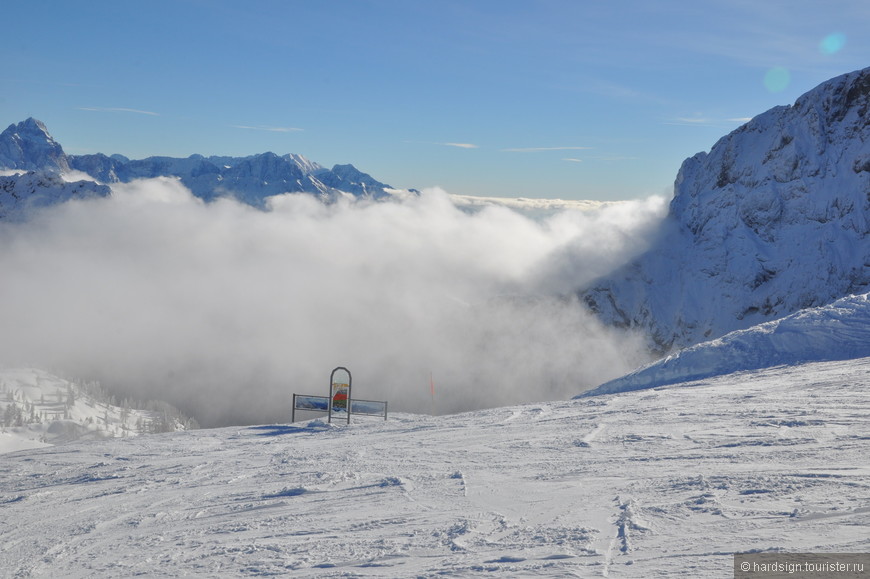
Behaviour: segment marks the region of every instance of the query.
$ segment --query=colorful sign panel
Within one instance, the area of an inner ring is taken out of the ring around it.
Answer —
[[[330,423],[334,412],[342,413],[347,416],[347,423],[350,424],[350,418],[352,414],[374,415],[382,416],[387,420],[387,401],[358,400],[351,398],[351,374],[345,367],[338,367],[333,370],[330,379],[329,396],[293,395],[292,421],[295,421],[295,410],[301,410],[328,413]]]
[[[347,411],[347,403],[349,396],[349,384],[341,383],[333,383],[331,396],[332,398],[332,405],[333,411]]]

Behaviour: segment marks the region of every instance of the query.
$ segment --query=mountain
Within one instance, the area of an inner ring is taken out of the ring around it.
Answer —
[[[0,473],[0,568],[5,576],[82,578],[211,576],[350,577],[731,577],[735,553],[870,552],[870,489],[866,453],[870,430],[870,358],[777,368],[642,391],[441,416],[391,414],[389,420],[358,417],[349,426],[318,419],[298,423],[202,430],[99,440],[3,455]]]
[[[119,403],[99,383],[75,382],[35,368],[0,368],[0,454],[22,450],[69,443],[77,441],[91,441],[109,438],[135,436],[147,433],[169,432],[197,427],[194,422],[166,403],[123,400]]]
[[[68,160],[62,148],[51,136],[43,123],[33,118],[29,118],[24,121],[10,126],[0,134],[0,168],[29,171],[51,171],[60,172],[70,170]]]
[[[794,104],[768,110],[717,142],[708,153],[700,153],[684,162],[675,181],[675,192],[661,237],[647,253],[631,263],[579,292],[585,301],[606,323],[641,329],[649,334],[653,346],[661,351],[694,344],[870,289],[870,84],[870,67],[834,78],[801,96]]]
[[[295,153],[279,156],[271,152],[245,157],[237,157],[192,155],[186,158],[157,156],[139,160],[131,160],[121,155],[90,154],[86,155],[68,155],[50,135],[44,124],[30,117],[21,123],[10,125],[0,136],[0,169],[24,171],[52,174],[79,171],[104,184],[127,182],[141,178],[176,177],[198,197],[209,200],[224,196],[232,196],[250,205],[263,208],[266,197],[286,193],[308,193],[316,195],[325,202],[332,202],[342,197],[348,197],[377,200],[390,197],[398,191],[350,165],[336,165],[330,170]]]
[[[328,203],[344,196],[369,199],[381,199],[392,195],[392,188],[359,171],[352,165],[336,165],[331,171],[299,155],[291,154],[281,156],[268,152],[243,158],[193,155],[187,158],[151,157],[140,160],[131,160],[118,156],[108,157],[102,154],[69,157],[70,168],[83,172],[104,183],[128,182],[134,179],[175,176],[198,197],[207,200],[229,195],[253,206],[262,207],[266,197],[287,193],[312,193]]]
[[[70,182],[65,180],[59,173],[30,171],[26,173],[17,175],[0,176],[0,220],[11,221],[20,221],[26,219],[29,212],[40,207],[48,206],[74,199],[109,196],[111,192],[109,187],[87,180]]]

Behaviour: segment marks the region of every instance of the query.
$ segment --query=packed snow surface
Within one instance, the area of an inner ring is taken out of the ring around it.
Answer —
[[[865,458],[870,429],[870,358],[772,368],[649,390],[446,416],[395,415],[388,421],[360,418],[348,426],[315,421],[110,439],[7,454],[0,463],[0,570],[11,577],[233,576],[342,577],[487,576],[732,577],[732,553],[750,551],[870,552],[870,469]]]

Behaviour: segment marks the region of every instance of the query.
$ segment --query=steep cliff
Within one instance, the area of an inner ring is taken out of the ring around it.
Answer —
[[[654,346],[661,350],[691,345],[852,294],[866,292],[870,285],[870,90],[870,67],[835,78],[802,95],[793,105],[772,108],[718,141],[711,150],[686,160],[679,171],[665,229],[658,243],[638,260],[579,292],[588,305],[610,324],[646,329]]]

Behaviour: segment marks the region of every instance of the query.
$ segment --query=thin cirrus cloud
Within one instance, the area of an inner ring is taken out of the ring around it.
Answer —
[[[409,140],[402,141],[411,144],[418,144],[433,145],[450,147],[464,149],[477,149],[480,147],[478,145],[470,143],[458,142],[435,142],[431,141]]]
[[[538,147],[516,148],[510,148],[502,149],[503,152],[535,152],[558,151],[585,150],[589,150],[594,147],[582,146],[561,146],[559,147]]]
[[[631,160],[635,160],[639,157],[630,156],[610,155],[596,155],[589,158],[594,161],[605,162],[626,161]],[[578,163],[583,163],[585,159],[576,158],[572,157],[570,158],[562,158],[563,161]]]
[[[232,125],[233,128],[249,130],[254,130],[272,132],[286,133],[291,132],[297,132],[302,131],[305,129],[294,127],[264,126],[237,125]]]
[[[137,109],[120,107],[78,107],[78,110],[96,112],[114,112],[131,113],[152,116],[160,116],[160,114],[156,112]]]
[[[699,115],[688,117],[678,117],[667,120],[663,124],[674,125],[708,127],[720,127],[733,125],[735,123],[742,124],[751,120],[751,117],[721,118],[713,118]]]

